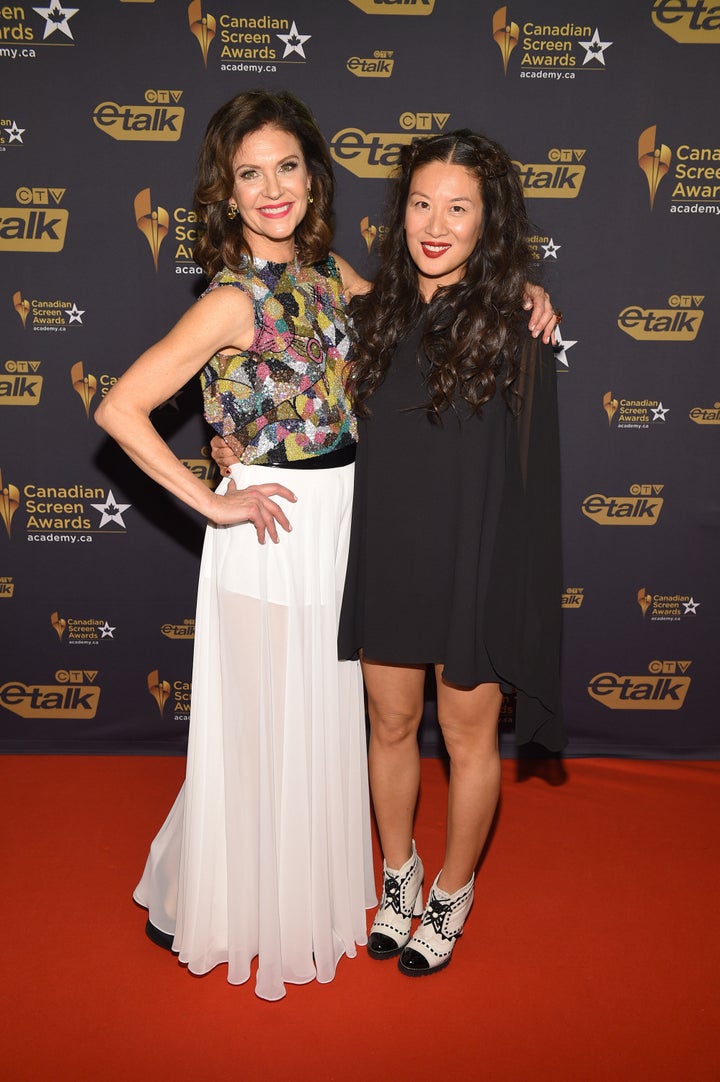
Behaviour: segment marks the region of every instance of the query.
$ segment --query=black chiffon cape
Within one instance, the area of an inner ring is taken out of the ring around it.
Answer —
[[[403,409],[425,392],[415,359],[421,328],[399,347],[385,382],[369,403],[373,418],[361,423],[349,563],[339,629],[339,657],[354,658],[363,649],[369,658],[394,664],[443,663],[443,678],[462,687],[496,679],[505,689],[516,688],[515,738],[518,745],[534,742],[558,753],[566,743],[560,708],[559,667],[561,611],[560,522],[560,474],[555,359],[551,348],[528,336],[523,340],[513,413],[499,394],[484,408],[486,415],[428,430],[423,411]]]

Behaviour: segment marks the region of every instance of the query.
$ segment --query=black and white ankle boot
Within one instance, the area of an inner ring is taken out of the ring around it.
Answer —
[[[367,946],[368,953],[375,959],[385,959],[397,956],[409,940],[412,917],[422,914],[422,885],[424,870],[413,841],[411,858],[397,871],[383,864],[384,881],[380,905],[372,925]]]
[[[440,971],[450,963],[453,949],[456,941],[462,933],[465,920],[472,905],[474,893],[474,876],[468,883],[453,894],[449,894],[437,886],[438,876],[432,885],[420,924],[399,958],[398,966],[401,972],[409,976],[421,976]]]

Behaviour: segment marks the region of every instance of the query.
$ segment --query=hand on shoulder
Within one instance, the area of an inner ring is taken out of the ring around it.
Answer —
[[[548,344],[554,342],[554,332],[559,320],[559,314],[554,309],[549,294],[538,284],[526,282],[523,303],[523,309],[531,311],[529,329],[533,337],[541,336],[544,343]]]
[[[343,258],[335,252],[331,253],[337,264],[341,276],[343,287],[343,293],[345,300],[349,303],[353,297],[367,293],[373,288],[372,283],[360,276],[348,262]]]

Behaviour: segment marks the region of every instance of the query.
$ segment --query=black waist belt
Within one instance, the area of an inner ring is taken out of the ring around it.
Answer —
[[[275,462],[255,463],[259,465],[288,469],[324,469],[341,467],[354,463],[356,455],[356,444],[353,443],[339,449],[309,457],[283,462]]]

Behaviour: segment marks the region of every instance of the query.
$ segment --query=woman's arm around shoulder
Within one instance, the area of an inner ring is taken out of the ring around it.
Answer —
[[[551,344],[554,340],[554,331],[560,321],[561,315],[554,310],[549,294],[539,284],[526,282],[523,301],[523,308],[530,311],[529,329],[534,338],[542,335],[542,341],[547,344]]]
[[[360,276],[347,261],[336,253],[332,251],[332,255],[337,265],[341,276],[343,288],[343,294],[347,304],[356,296],[368,293],[372,288],[372,283]]]

